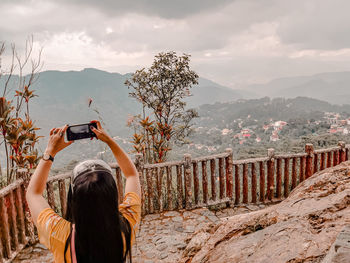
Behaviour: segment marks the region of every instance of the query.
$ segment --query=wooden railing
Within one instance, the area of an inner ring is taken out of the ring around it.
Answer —
[[[326,149],[314,150],[312,144],[306,144],[304,153],[290,154],[275,154],[274,149],[268,149],[266,157],[241,160],[233,160],[232,149],[226,149],[225,153],[196,158],[191,158],[190,154],[185,154],[182,160],[157,164],[144,164],[141,155],[136,155],[135,162],[140,177],[142,192],[142,215],[170,210],[192,209],[198,207],[209,206],[219,204],[234,205],[254,203],[262,203],[280,201],[288,196],[291,190],[313,174],[326,168],[334,166],[348,159],[350,145],[340,142],[338,146]],[[25,193],[29,175],[21,175],[20,180],[0,190],[0,263],[9,262],[27,243],[36,242],[35,229],[29,215],[28,207],[25,200]],[[49,177],[45,193],[49,204],[56,212],[63,215],[66,209],[66,198],[71,173],[66,173]],[[122,201],[125,181],[117,164],[110,164],[115,171],[116,180],[119,192],[119,201]]]

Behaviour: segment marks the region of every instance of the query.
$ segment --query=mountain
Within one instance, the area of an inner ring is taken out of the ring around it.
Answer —
[[[131,77],[131,73],[127,74],[111,73],[92,68],[88,68],[81,71],[47,71],[41,72],[39,78],[32,87],[38,96],[34,98],[30,101],[30,109],[31,117],[36,121],[36,125],[41,128],[38,132],[38,134],[46,137],[41,141],[42,148],[46,145],[48,131],[53,127],[57,127],[66,124],[73,124],[86,123],[93,119],[99,119],[100,116],[105,124],[104,126],[111,135],[123,138],[130,138],[132,130],[125,125],[129,114],[136,114],[141,112],[141,105],[133,99],[128,96],[130,91],[124,84],[125,80]],[[196,107],[205,103],[225,102],[239,99],[243,97],[240,93],[203,78],[199,78],[199,84],[193,87],[191,91],[192,96],[187,98],[187,108]],[[96,153],[104,151],[103,145],[87,143],[86,139],[75,143],[75,150],[69,150],[64,158],[73,160],[76,156],[87,158],[92,157],[88,152]],[[13,76],[10,86],[12,94],[18,81],[18,76]],[[0,87],[3,87],[4,82],[4,78],[0,80]],[[90,98],[93,100],[90,107],[87,105]],[[81,149],[86,149],[81,155]],[[124,140],[124,144],[129,142]]]
[[[329,73],[322,73],[310,76],[303,76],[283,78],[276,79],[264,84],[256,84],[246,87],[246,89],[251,90],[262,96],[279,97],[293,98],[299,96],[309,97],[325,101],[336,104],[346,104],[350,102],[350,72],[331,72]]]

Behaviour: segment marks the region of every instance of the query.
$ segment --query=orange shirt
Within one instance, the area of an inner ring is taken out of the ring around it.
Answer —
[[[37,226],[40,243],[46,246],[53,254],[55,263],[64,263],[64,250],[66,241],[69,236],[71,227],[71,223],[63,218],[57,214],[50,208],[47,208],[40,212],[37,222]],[[132,230],[131,233],[131,242],[133,243],[138,229],[141,217],[141,202],[140,198],[137,194],[133,192],[129,192],[124,196],[124,200],[119,206],[119,210],[122,215],[127,219],[130,224]],[[71,263],[70,244],[69,244],[66,255],[67,262]]]

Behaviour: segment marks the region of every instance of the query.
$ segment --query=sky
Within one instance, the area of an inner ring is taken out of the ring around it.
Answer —
[[[7,52],[2,59],[1,70],[6,71],[6,67],[9,63],[10,44],[15,43],[19,52],[23,51],[26,38],[33,35],[36,49],[43,47],[43,70],[80,70],[89,66],[111,72],[127,73],[150,65],[158,52],[175,51],[180,55],[186,53],[191,55],[191,66],[201,76],[235,89],[239,89],[253,83],[263,83],[275,78],[292,76],[309,75],[323,72],[350,71],[350,17],[348,13],[350,9],[350,1],[346,0],[183,0],[135,0],[131,1],[113,0],[0,0],[0,40],[7,44]]]

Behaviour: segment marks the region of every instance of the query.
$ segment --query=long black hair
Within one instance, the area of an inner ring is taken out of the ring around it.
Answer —
[[[78,175],[74,181],[74,190],[70,187],[67,200],[67,210],[64,218],[72,223],[70,225],[75,224],[75,247],[77,263],[85,263],[106,262],[104,263],[126,262],[128,254],[131,262],[131,228],[129,222],[119,213],[118,196],[118,190],[115,182],[112,176],[109,172],[99,171],[94,171]],[[72,237],[72,227],[71,232],[66,242],[64,253],[65,263],[67,249]],[[122,241],[124,236],[125,242]]]

